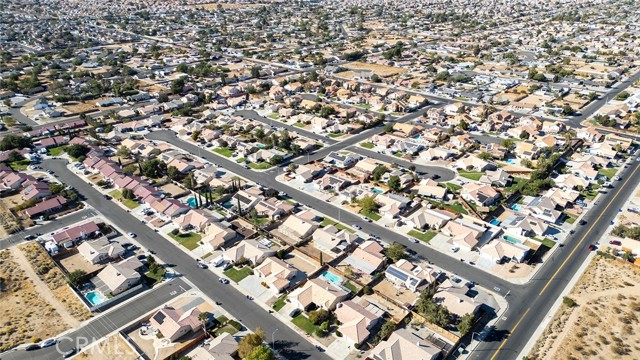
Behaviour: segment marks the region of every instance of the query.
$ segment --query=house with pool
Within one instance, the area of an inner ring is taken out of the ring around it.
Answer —
[[[346,298],[351,292],[337,283],[323,278],[315,278],[309,279],[301,286],[297,288],[289,294],[288,299],[294,306],[304,311],[309,311],[320,308],[328,310],[334,310],[337,304]]]
[[[118,263],[109,263],[96,277],[99,281],[91,280],[105,294],[117,295],[127,290],[140,283],[142,276],[139,271],[143,265],[137,258],[133,257]]]

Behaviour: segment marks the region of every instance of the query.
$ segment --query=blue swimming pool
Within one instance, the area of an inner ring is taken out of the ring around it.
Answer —
[[[494,219],[490,221],[490,224],[497,226],[500,225],[501,221],[495,218]]]
[[[519,211],[522,209],[522,206],[519,204],[514,204],[510,207],[514,210]]]
[[[195,208],[197,207],[197,202],[195,197],[190,197],[187,199],[187,203],[190,207]]]
[[[372,187],[371,190],[373,193],[378,194],[383,194],[385,191],[382,189],[376,187]]]
[[[516,244],[520,244],[521,242],[517,239],[513,237],[508,235],[505,235],[504,234],[503,239],[511,243]]]
[[[93,291],[86,294],[85,293],[85,298],[94,306],[102,303],[107,300],[99,292],[95,291]]]
[[[509,164],[516,164],[516,159],[510,158],[512,159],[507,159],[505,162]]]
[[[222,206],[226,209],[231,209],[233,206],[234,205],[230,202],[232,201],[227,201],[222,204]]]
[[[340,284],[342,280],[340,277],[334,274],[328,270],[325,270],[320,276],[327,280],[336,284]]]

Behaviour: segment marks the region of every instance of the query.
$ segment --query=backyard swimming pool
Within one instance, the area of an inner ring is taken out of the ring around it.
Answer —
[[[342,280],[340,277],[334,274],[328,270],[325,270],[320,276],[327,280],[336,284],[340,284]]]
[[[522,208],[520,204],[513,204],[511,207],[513,210],[520,211]]]
[[[187,204],[191,207],[193,208],[197,207],[197,202],[195,197],[189,197],[187,200]]]
[[[98,305],[102,303],[107,300],[98,292],[96,291],[92,291],[86,294],[85,293],[85,297],[93,306]]]
[[[500,225],[501,221],[496,218],[494,218],[494,219],[490,221],[490,224],[497,226]]]
[[[373,193],[378,194],[383,194],[385,191],[382,189],[376,187],[372,187],[371,190]]]
[[[503,238],[505,240],[511,243],[516,244],[520,244],[521,242],[517,239],[508,235],[504,235]]]

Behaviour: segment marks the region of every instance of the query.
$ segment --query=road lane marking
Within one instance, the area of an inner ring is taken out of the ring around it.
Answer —
[[[611,199],[603,211],[601,211],[597,218],[591,225],[587,231],[580,240],[578,244],[574,248],[569,255],[551,277],[540,292],[538,296],[542,295],[550,284],[555,278],[561,270],[571,258],[594,228],[595,226],[602,217],[613,203],[623,191],[632,177],[637,171],[639,167],[636,166],[635,170],[631,174],[627,175],[627,178],[616,195]]]
[[[520,319],[518,321],[511,332],[512,333],[516,331],[520,324],[524,319],[530,310],[530,308],[527,308],[527,309]],[[499,352],[503,347],[508,339],[510,335],[508,335],[503,341],[500,345],[499,347],[494,353],[490,360],[492,360],[497,356]]]
[[[600,220],[603,215],[622,192],[623,190],[631,179],[633,175],[637,172],[640,167],[636,166],[633,172],[627,175],[627,180],[621,185],[620,189],[616,195],[611,199],[605,208],[591,225],[590,227],[580,240],[568,257],[566,258],[558,269],[552,276],[538,295],[534,301],[541,296],[551,282],[552,282],[559,272],[573,255],[593,229],[596,223]],[[530,308],[528,308],[526,312],[523,314],[514,327],[511,331],[510,335],[505,338],[498,348],[494,353],[490,359],[490,360],[494,360],[506,343],[509,337],[513,334],[529,312]]]

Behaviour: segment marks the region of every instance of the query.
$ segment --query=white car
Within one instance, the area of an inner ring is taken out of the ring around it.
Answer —
[[[352,227],[357,230],[359,230],[362,228],[358,225],[354,224]]]
[[[409,240],[414,243],[419,243],[419,240],[415,238],[411,237],[409,237]]]
[[[45,340],[40,344],[41,349],[42,348],[44,348],[52,346],[56,344],[57,342],[57,340],[53,338]]]
[[[136,238],[137,235],[136,234],[132,232],[128,232],[127,235],[132,238]]]

